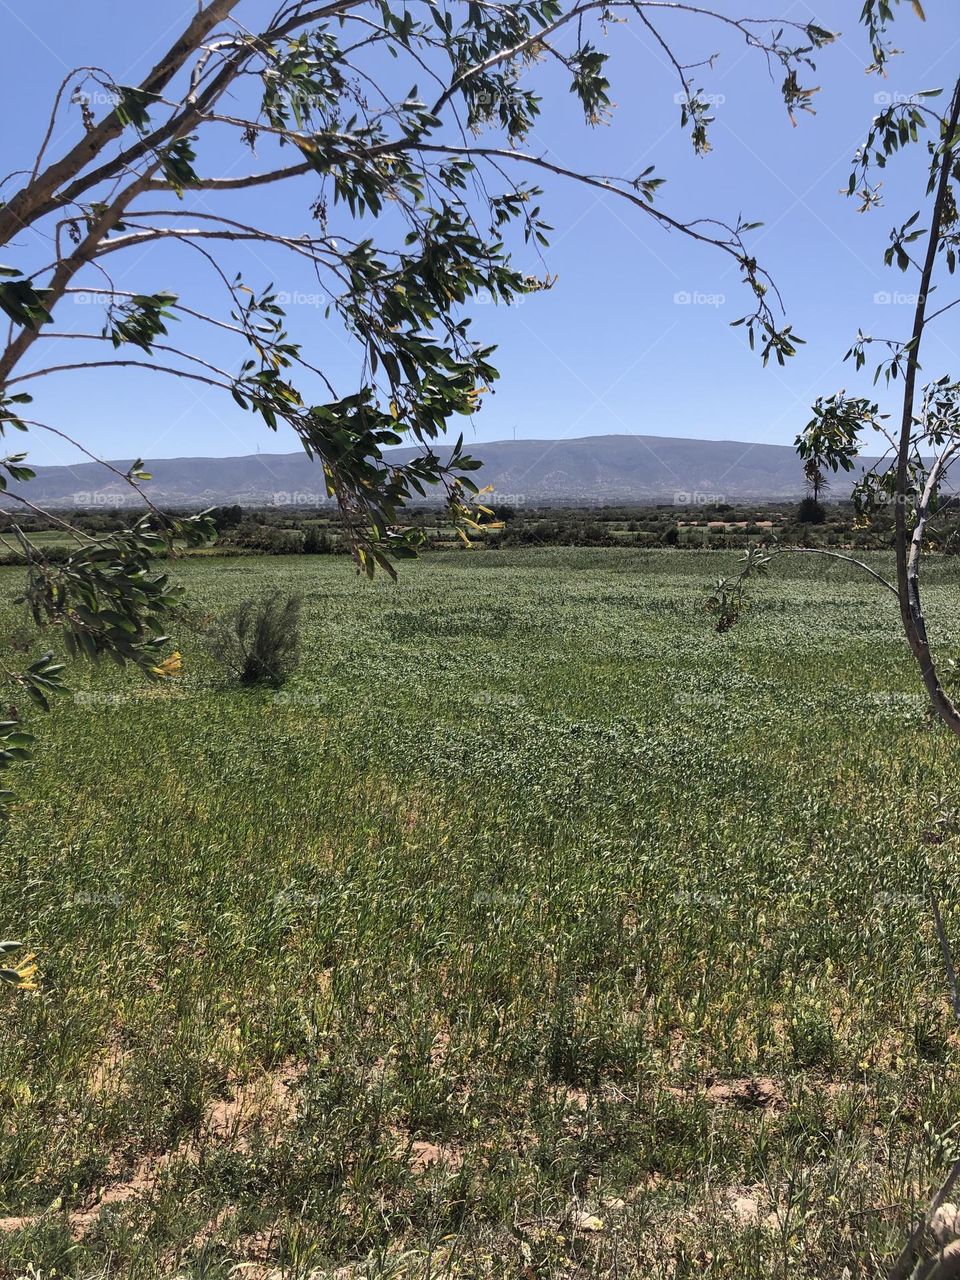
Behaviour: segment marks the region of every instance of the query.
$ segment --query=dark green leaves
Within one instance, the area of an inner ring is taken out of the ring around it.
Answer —
[[[0,277],[4,277],[0,282],[0,309],[16,324],[32,330],[52,321],[52,317],[47,309],[46,304],[50,297],[50,290],[45,288],[36,288],[29,278],[24,278],[19,270],[7,267],[0,267]]]
[[[17,482],[25,482],[35,478],[35,472],[29,467],[22,465],[27,455],[23,453],[19,453],[0,458],[0,470],[5,470],[12,479]],[[7,490],[7,479],[0,474],[0,493]]]
[[[146,132],[150,125],[148,109],[157,100],[156,95],[144,91],[136,87],[113,85],[113,91],[116,97],[115,111],[118,119],[123,126],[131,125],[140,133]]]
[[[21,431],[27,431],[28,427],[14,407],[31,403],[33,398],[26,392],[8,396],[0,395],[0,436],[5,434],[7,427],[12,427]]]
[[[18,760],[25,760],[30,758],[30,747],[34,740],[34,735],[24,732],[19,720],[7,720],[0,722],[0,769],[5,769]]]
[[[156,338],[167,333],[166,321],[177,318],[171,309],[177,300],[177,296],[166,291],[152,295],[138,295],[111,310],[102,334],[111,339],[116,349],[125,343],[129,343],[149,353]]]
[[[157,154],[160,159],[163,174],[172,187],[178,198],[182,198],[183,190],[198,180],[193,165],[196,155],[193,146],[196,138],[180,138],[169,146],[158,149]]]
[[[886,63],[899,52],[887,39],[887,29],[894,19],[894,5],[899,5],[902,0],[864,0],[860,18],[867,30],[871,45],[874,61],[869,70],[884,75]],[[913,12],[921,20],[925,20],[925,13],[920,0],[909,0]]]
[[[800,458],[812,465],[811,470],[851,471],[861,447],[858,436],[865,427],[876,425],[880,419],[878,405],[860,397],[848,397],[842,391],[826,398],[819,396],[813,406],[813,416],[795,442],[795,447]]]
[[[335,121],[345,80],[341,67],[343,56],[334,37],[322,30],[307,33],[268,51],[269,64],[262,76],[263,90],[262,109],[267,122],[275,128],[322,132]],[[394,32],[402,37],[404,32],[412,33],[414,25],[411,17],[409,28],[403,21],[393,24]]]
[[[49,695],[66,692],[66,687],[62,675],[65,666],[56,660],[52,651],[44,654],[19,674],[18,679],[33,702],[46,711],[50,710]]]
[[[774,324],[768,313],[758,312],[752,315],[741,317],[731,323],[731,327],[746,326],[751,351],[759,348],[762,361],[766,366],[772,354],[780,366],[784,366],[786,359],[796,354],[797,345],[804,345],[805,340],[794,334],[791,325],[778,326]]]
[[[681,127],[690,129],[694,150],[697,155],[706,155],[709,151],[708,129],[716,117],[710,114],[711,108],[699,90],[687,95],[681,99]]]
[[[193,546],[214,536],[211,523],[206,516],[178,519],[150,515],[139,520],[131,529],[119,531],[80,547],[62,564],[47,564],[23,538],[28,558],[28,582],[24,597],[38,626],[57,626],[70,656],[97,660],[106,656],[121,666],[130,662],[151,676],[168,642],[164,629],[183,592],[171,584],[167,575],[154,570],[156,555],[179,541]],[[42,664],[24,674],[39,695],[45,695],[51,687],[47,682],[59,677],[60,668]],[[44,706],[41,697],[31,694]]]
[[[771,555],[764,546],[751,546],[741,559],[741,570],[731,578],[718,578],[714,590],[705,602],[705,610],[715,618],[717,632],[722,634],[734,626],[739,620],[747,604],[746,588],[750,578],[766,576]]]
[[[573,77],[571,89],[579,98],[583,108],[585,118],[589,124],[600,124],[605,117],[610,104],[608,92],[610,84],[603,74],[603,69],[608,56],[601,53],[589,43],[584,43],[576,51],[570,60]]]
[[[921,214],[917,211],[899,228],[891,231],[891,246],[885,251],[884,258],[885,265],[890,265],[895,261],[901,271],[905,271],[912,265],[906,246],[923,237],[926,233],[923,228],[913,229]]]

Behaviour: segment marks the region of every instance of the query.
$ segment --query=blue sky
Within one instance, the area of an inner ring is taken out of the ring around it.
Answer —
[[[499,344],[500,384],[473,421],[463,420],[467,441],[630,433],[792,443],[814,396],[844,387],[869,391],[869,379],[840,362],[858,327],[881,336],[901,336],[910,328],[912,280],[881,265],[890,228],[917,207],[921,152],[887,169],[887,206],[865,217],[842,195],[855,151],[882,96],[950,85],[960,58],[960,9],[953,0],[928,0],[925,25],[905,6],[893,32],[903,51],[884,81],[864,74],[869,48],[856,22],[860,0],[831,0],[823,5],[723,0],[724,14],[773,13],[843,30],[843,40],[819,54],[817,112],[791,126],[764,62],[715,25],[679,18],[663,24],[688,61],[720,55],[697,81],[716,101],[712,154],[698,159],[679,128],[678,85],[651,37],[635,26],[613,25],[603,43],[616,107],[611,125],[588,130],[579,117],[565,81],[548,67],[530,71],[545,99],[544,114],[525,150],[589,172],[633,175],[652,163],[667,181],[658,201],[672,214],[763,220],[751,243],[782,291],[790,320],[807,344],[786,368],[763,368],[746,347],[744,330],[729,327],[749,301],[729,260],[660,228],[626,203],[561,179],[545,181],[544,214],[556,229],[543,266],[531,252],[517,260],[526,270],[556,274],[556,286],[513,307],[476,306],[475,333]],[[32,382],[38,417],[72,434],[101,457],[227,455],[296,449],[293,433],[274,434],[222,395],[142,372],[86,371]],[[5,120],[21,123],[6,139],[6,170],[31,163],[54,91],[69,68],[94,62],[123,83],[135,82],[196,8],[188,3],[125,7],[47,0],[41,8],[0,0],[5,69],[0,98]],[[316,364],[348,378],[355,358],[335,324],[325,320],[316,282],[284,257],[242,248],[228,258],[255,288],[270,283],[292,295],[291,326]],[[224,310],[214,283],[185,250],[163,248],[117,256],[110,269],[121,288],[171,288],[187,302]],[[307,178],[289,187],[242,197],[244,210],[294,234],[307,229],[315,181]],[[926,373],[956,372],[957,312],[951,312],[928,342]],[[208,173],[256,169],[226,137],[203,153]],[[35,345],[27,368],[75,359],[81,343],[51,340]],[[30,442],[31,459],[43,463],[74,461],[76,454],[50,437]],[[74,305],[56,320],[58,332],[98,327],[95,307]],[[32,266],[44,246],[22,240],[6,251],[6,263]],[[55,130],[53,153],[68,145],[78,124],[67,117]],[[273,6],[249,0],[243,15],[251,26]],[[237,365],[241,353],[214,345],[214,352]]]

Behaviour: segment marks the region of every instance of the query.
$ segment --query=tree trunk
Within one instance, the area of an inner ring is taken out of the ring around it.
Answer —
[[[952,731],[960,737],[960,713],[941,684],[929,646],[919,591],[919,557],[926,518],[926,505],[920,502],[917,525],[912,535],[907,528],[907,499],[910,453],[914,421],[914,408],[920,349],[926,323],[927,303],[935,266],[952,170],[956,155],[955,136],[960,118],[960,85],[957,81],[945,133],[925,258],[923,266],[904,383],[903,406],[898,449],[895,497],[895,534],[898,594],[903,628],[935,712]]]

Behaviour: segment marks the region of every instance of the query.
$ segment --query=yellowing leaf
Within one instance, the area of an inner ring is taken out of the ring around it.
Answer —
[[[152,668],[152,673],[161,678],[170,678],[179,675],[182,669],[182,658],[180,652],[176,651],[158,665]]]
[[[37,973],[37,967],[34,954],[30,953],[21,959],[15,966],[0,968],[0,981],[23,991],[34,991],[38,988],[35,980]]]

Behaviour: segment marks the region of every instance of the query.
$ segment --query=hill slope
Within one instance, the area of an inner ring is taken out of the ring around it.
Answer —
[[[684,506],[695,502],[791,498],[803,493],[802,469],[791,446],[633,435],[607,435],[573,439],[500,441],[474,445],[469,450],[485,464],[474,477],[482,486],[492,485],[495,500],[516,505],[543,504],[675,502]],[[264,454],[226,458],[177,458],[146,460],[153,477],[146,490],[159,505],[202,506],[237,501],[249,505],[318,505],[324,500],[322,469],[302,453]],[[23,490],[34,503],[64,506],[115,505],[130,501],[130,489],[97,463],[37,468],[37,479]],[[409,459],[416,450],[406,448],[389,451],[391,460]],[[833,492],[838,496],[847,494],[850,482],[839,479]],[[130,465],[130,459],[114,463],[121,471]]]

